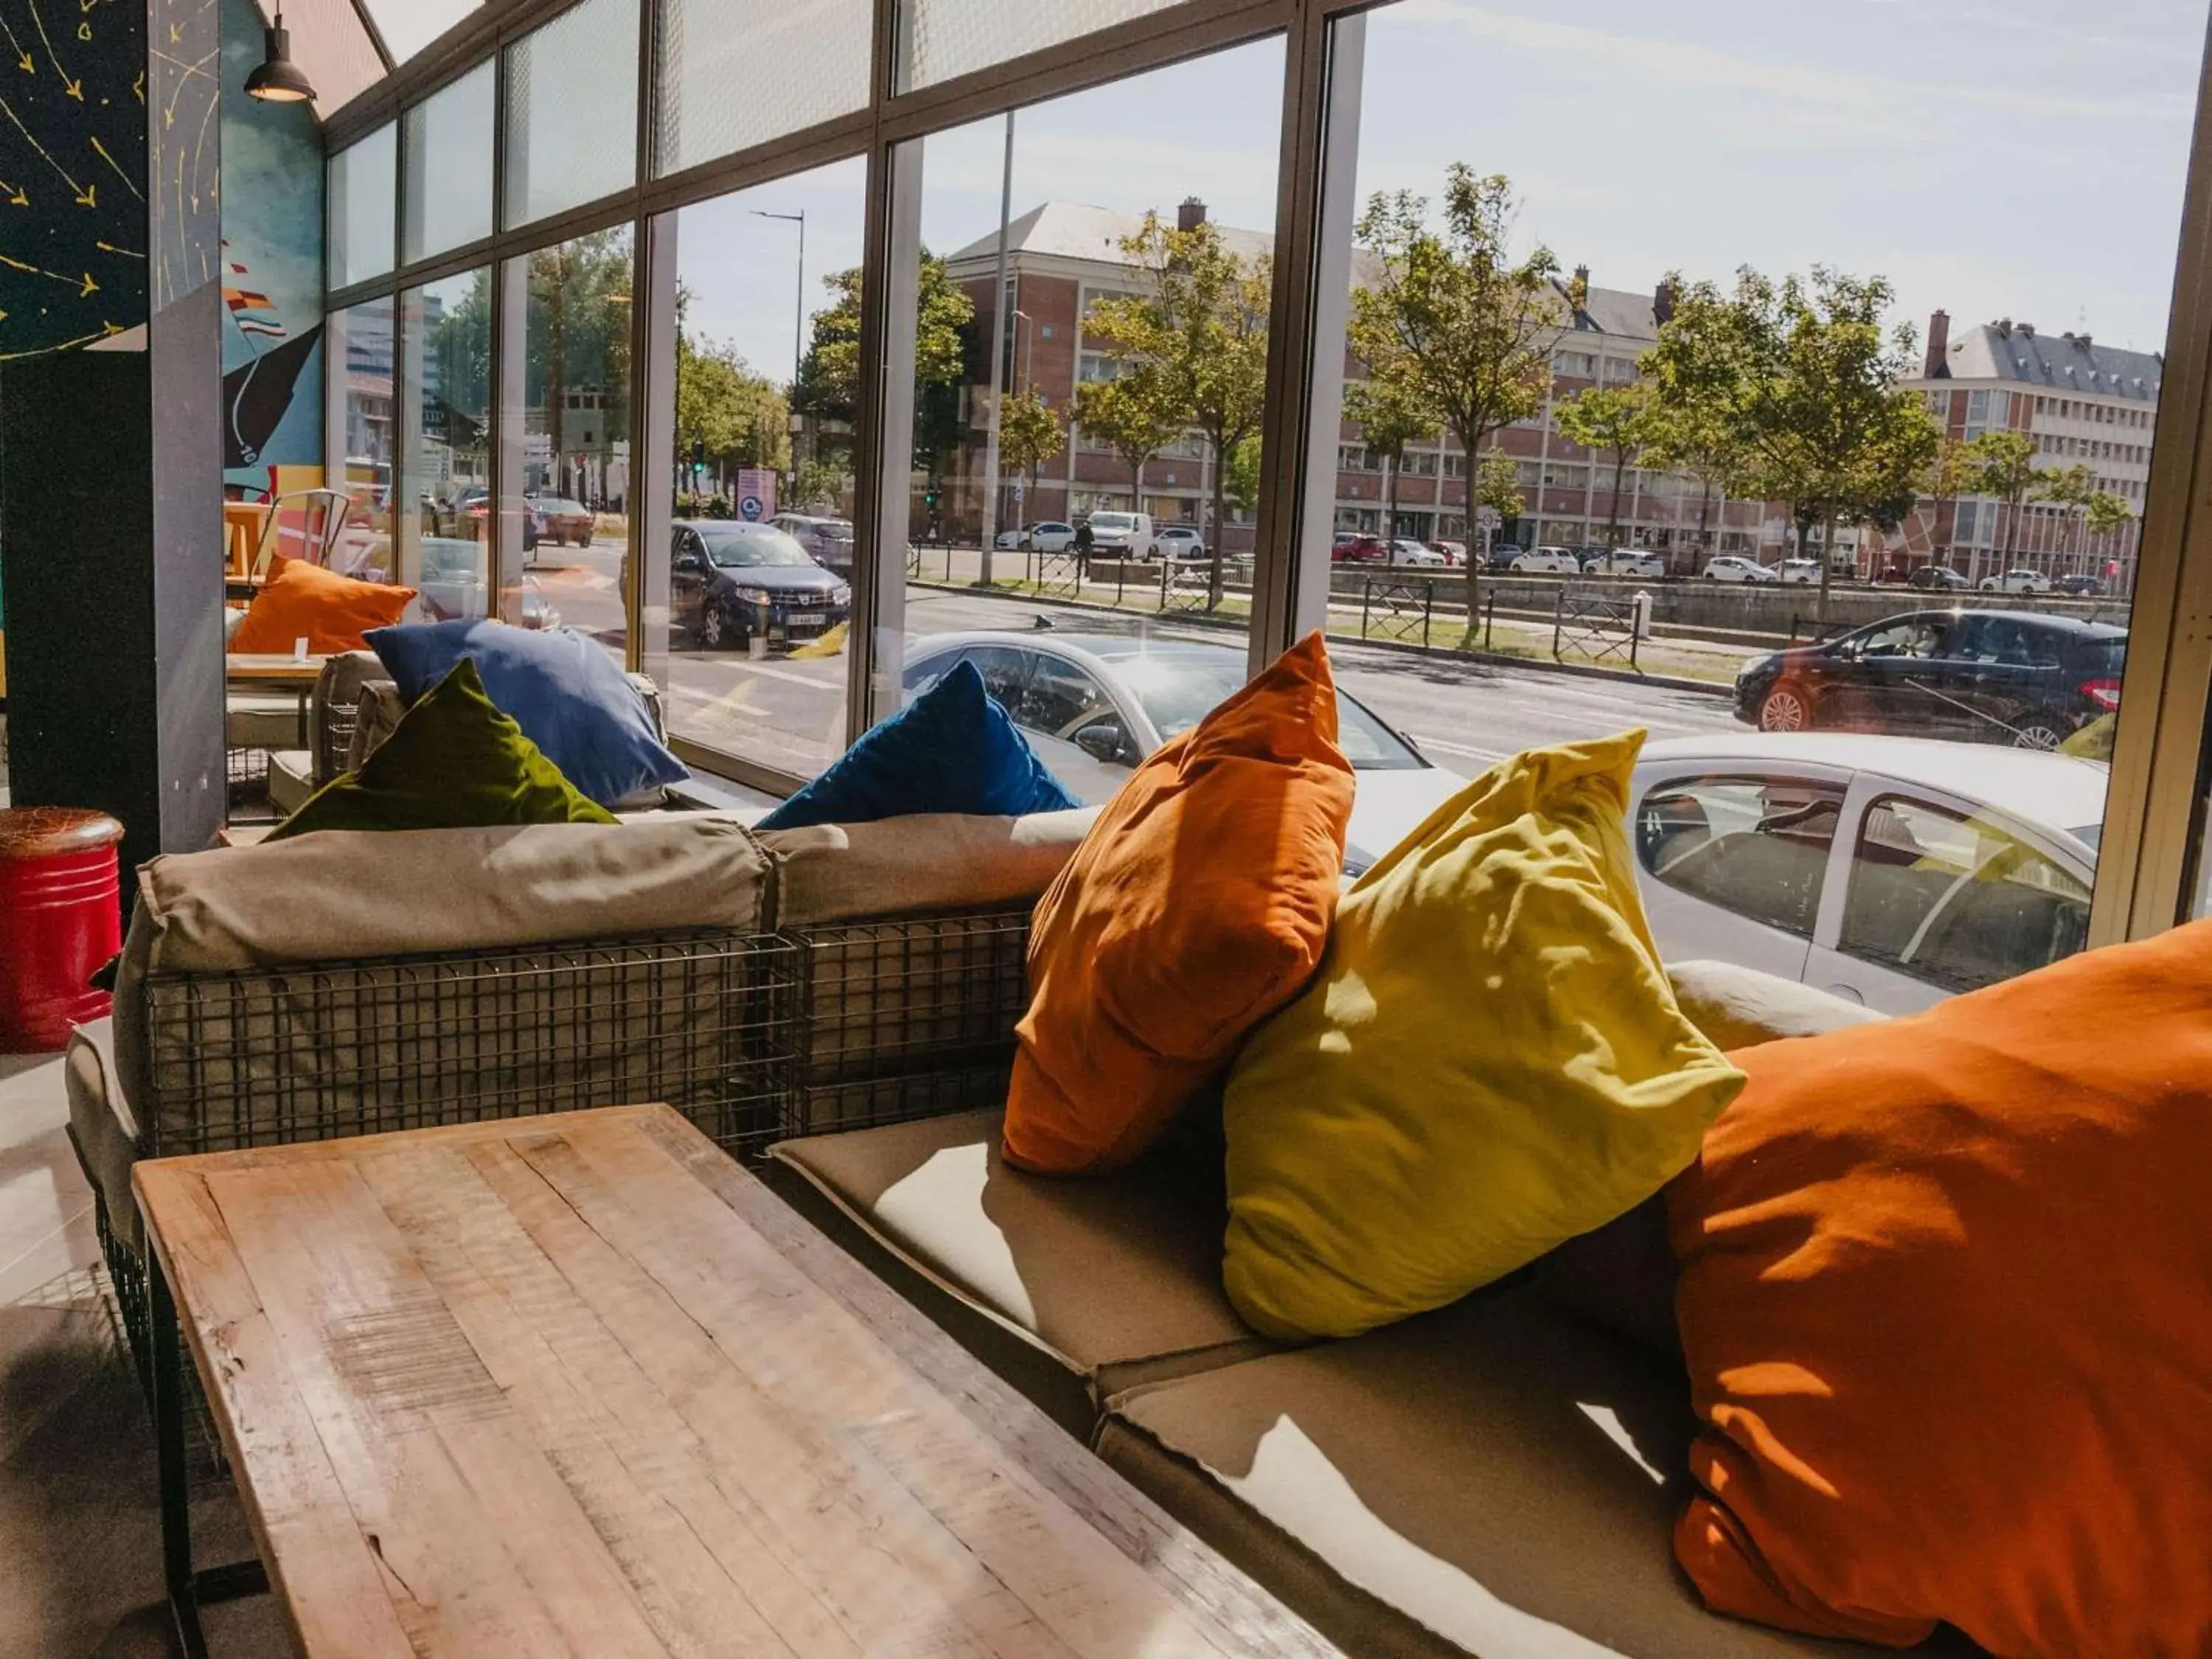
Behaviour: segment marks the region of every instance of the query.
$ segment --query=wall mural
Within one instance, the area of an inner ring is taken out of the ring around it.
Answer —
[[[147,314],[147,146],[146,7],[123,0],[0,0],[0,361],[87,344],[144,323]]]
[[[230,494],[257,497],[320,484],[322,453],[323,162],[319,128],[307,104],[261,103],[243,93],[245,77],[261,58],[263,19],[251,0],[222,0],[221,137],[223,175],[221,258],[226,319],[223,345],[225,482]]]
[[[222,30],[217,0],[152,0],[147,90],[151,149],[148,168],[152,227],[149,260],[155,313],[216,277],[219,260],[222,136],[217,120]]]

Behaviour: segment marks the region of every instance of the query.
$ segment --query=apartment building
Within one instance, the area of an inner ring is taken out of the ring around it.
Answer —
[[[1929,319],[1923,375],[1912,381],[1950,437],[1968,441],[1989,431],[2016,430],[2032,437],[2038,471],[2057,472],[2086,465],[2098,488],[2129,503],[2136,521],[2113,532],[2092,536],[2075,507],[2032,499],[2014,507],[1984,496],[1923,500],[1892,542],[1893,551],[1953,565],[1974,579],[2008,567],[2100,577],[2114,593],[2131,592],[2163,371],[2162,356],[2099,343],[2088,332],[2048,335],[2030,324],[2005,318],[1954,332],[1948,313],[1939,310]]]
[[[986,472],[981,395],[990,383],[989,343],[994,325],[1006,330],[1006,386],[1035,392],[1071,421],[1069,446],[1016,495],[1011,477],[1000,507],[1001,522],[1065,519],[1097,508],[1130,508],[1133,498],[1160,522],[1201,522],[1210,498],[1213,459],[1202,436],[1192,431],[1145,464],[1141,483],[1128,463],[1071,420],[1077,386],[1112,373],[1111,350],[1081,326],[1095,299],[1143,290],[1121,245],[1141,228],[1139,217],[1094,207],[1048,201],[1007,226],[1007,306],[993,304],[999,240],[995,230],[949,255],[946,272],[975,301],[978,324],[966,373],[969,435],[943,475],[937,522],[946,532],[972,532],[981,524]],[[1555,410],[1583,389],[1633,380],[1638,356],[1655,341],[1670,301],[1664,289],[1638,294],[1595,287],[1583,266],[1555,284],[1565,326],[1553,352],[1553,385],[1543,410],[1496,435],[1494,447],[1515,459],[1523,507],[1517,519],[1476,526],[1472,539],[1585,545],[1603,542],[1614,517],[1613,458],[1575,446],[1557,429]],[[1620,476],[1618,539],[1671,555],[1686,569],[1708,544],[1717,551],[1778,550],[1788,527],[1761,503],[1726,500],[1686,476],[1630,466]],[[1466,458],[1455,439],[1444,434],[1407,450],[1396,481],[1395,518],[1389,533],[1420,539],[1469,539]],[[1337,531],[1382,533],[1392,489],[1385,462],[1364,448],[1356,423],[1342,425],[1334,515]],[[1225,244],[1247,258],[1267,253],[1268,234],[1220,226]],[[1224,541],[1232,552],[1250,547],[1250,516],[1231,504]],[[1176,223],[1185,230],[1206,220],[1206,206],[1194,198],[1179,206]]]

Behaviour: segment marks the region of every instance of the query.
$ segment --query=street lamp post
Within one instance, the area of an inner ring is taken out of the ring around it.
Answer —
[[[752,216],[795,223],[798,232],[797,267],[795,292],[793,369],[789,401],[795,407],[799,374],[804,352],[805,257],[805,213],[803,208],[793,214],[751,210]],[[795,435],[793,448],[793,488],[795,494],[798,474],[798,459]],[[797,503],[792,503],[786,510],[796,510]]]

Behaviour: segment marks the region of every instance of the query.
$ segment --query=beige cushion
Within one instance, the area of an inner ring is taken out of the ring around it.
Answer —
[[[781,1143],[771,1155],[796,1169],[878,1241],[953,1295],[1036,1343],[1090,1382],[1098,1398],[1140,1381],[1231,1362],[1269,1349],[1238,1320],[1220,1289],[1219,1263],[1224,1212],[1218,1175],[1209,1183],[1191,1161],[1155,1157],[1109,1180],[1069,1182],[1032,1176],[1006,1168],[999,1155],[1001,1113],[989,1110]]]
[[[307,724],[302,698],[299,694],[230,690],[226,693],[226,746],[234,750],[296,748],[306,741]]]
[[[1748,1659],[1873,1651],[1797,1638],[1706,1613],[1671,1559],[1670,1528],[1685,1495],[1686,1447],[1693,1428],[1683,1377],[1638,1350],[1556,1313],[1525,1287],[1514,1285],[1352,1340],[1280,1354],[1142,1389],[1114,1401],[1098,1448],[1109,1462],[1351,1651],[1367,1656],[1480,1655],[1483,1659]]]
[[[138,871],[141,908],[155,930],[145,960],[151,969],[226,970],[272,963],[453,951],[696,927],[757,931],[762,920],[769,866],[746,830],[726,820],[687,819],[611,825],[572,824],[383,833],[331,831],[264,845],[155,857]]]
[[[369,679],[362,684],[356,720],[343,769],[358,772],[370,753],[388,737],[404,711],[395,683],[388,679]]]
[[[327,659],[318,681],[313,702],[311,725],[313,765],[310,775],[319,786],[346,770],[364,686],[372,681],[389,682],[389,674],[373,651],[361,650],[337,653]]]
[[[313,792],[313,753],[306,750],[284,750],[270,754],[267,781],[267,793],[270,805],[279,813],[286,816],[297,810]]]
[[[137,1126],[120,1089],[114,1054],[112,1018],[105,1018],[73,1029],[64,1056],[64,1078],[70,1117],[70,1135],[87,1177],[101,1197],[112,1230],[135,1250],[139,1243],[138,1216],[130,1186],[130,1171],[137,1152]]]
[[[1700,960],[1668,964],[1668,972],[1684,1015],[1723,1051],[1782,1038],[1813,1036],[1885,1018],[1881,1013],[1817,988],[1758,970],[1723,962]]]
[[[858,918],[994,908],[1035,901],[1058,874],[1096,817],[1097,808],[1086,808],[1018,817],[918,815],[866,823],[763,831],[759,839],[779,872],[776,927],[791,930]]]

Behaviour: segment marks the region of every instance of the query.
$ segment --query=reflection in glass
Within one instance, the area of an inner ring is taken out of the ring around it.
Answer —
[[[371,580],[393,579],[392,531],[393,465],[396,458],[393,300],[386,298],[364,302],[333,317],[331,323],[343,377],[337,401],[340,429],[333,435],[343,459],[337,486],[347,500],[344,532],[328,560],[333,568]]]
[[[410,264],[489,235],[493,228],[492,156],[495,110],[495,68],[489,61],[405,112],[404,154],[407,185],[402,255]]]
[[[636,176],[635,139],[639,0],[586,0],[509,48],[507,57],[505,215],[508,226],[521,225],[609,194],[634,182]]]
[[[383,275],[393,268],[397,179],[398,135],[396,125],[387,124],[332,157],[328,164],[329,286],[340,289]]]
[[[489,271],[480,270],[409,290],[402,297],[402,312],[408,374],[403,378],[402,435],[403,460],[398,514],[402,581],[423,587],[426,610],[445,614],[444,599],[431,588],[433,576],[453,568],[459,545],[477,550],[489,544],[490,483]]]

